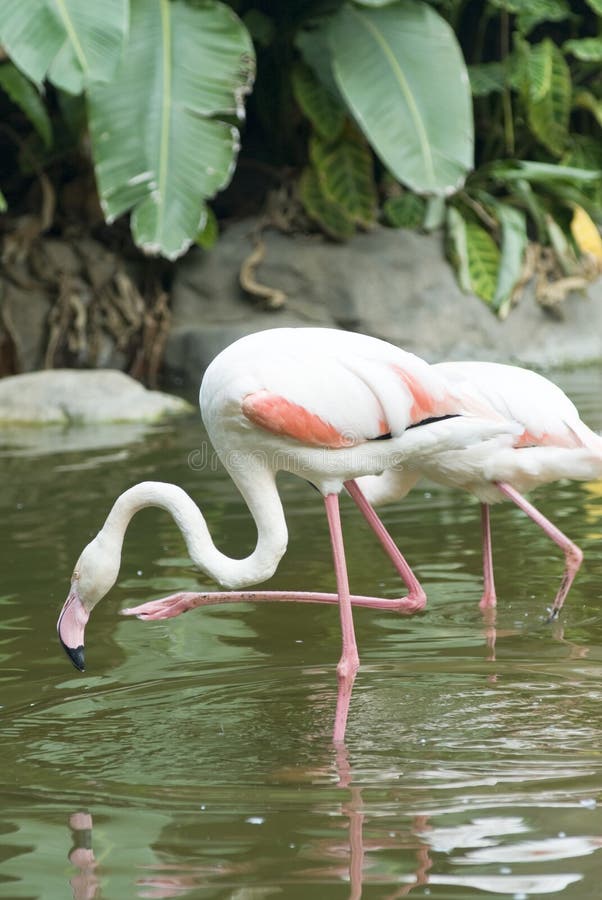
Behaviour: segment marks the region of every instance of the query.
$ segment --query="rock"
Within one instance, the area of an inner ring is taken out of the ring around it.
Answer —
[[[187,413],[193,409],[186,401],[171,395],[145,389],[141,384],[122,372],[111,370],[47,370],[0,379],[0,424],[44,424],[48,423],[83,424],[106,422],[154,422],[169,416]]]
[[[587,295],[573,294],[563,304],[564,319],[559,320],[543,310],[528,291],[504,323],[498,320],[478,297],[463,294],[444,256],[441,235],[422,235],[409,231],[380,228],[358,235],[346,244],[335,244],[315,235],[288,236],[274,231],[262,232],[267,252],[255,275],[261,283],[284,290],[288,298],[282,310],[264,310],[259,302],[244,295],[237,280],[241,265],[253,248],[251,236],[258,223],[246,220],[225,231],[215,248],[208,252],[195,248],[177,266],[172,291],[172,325],[165,356],[166,375],[172,382],[197,386],[208,363],[225,346],[245,334],[271,327],[313,325],[351,329],[387,339],[430,360],[471,358],[510,361],[541,367],[602,359],[602,282],[591,285]]]
[[[11,424],[0,428],[0,458],[19,457],[19,458],[49,456],[56,454],[77,453],[86,454],[85,458],[69,463],[62,463],[60,471],[73,471],[95,468],[98,464],[123,462],[128,459],[130,446],[145,441],[152,441],[152,435],[157,423],[143,422],[91,423],[67,428],[64,423],[46,423],[42,428],[31,422],[24,424]]]

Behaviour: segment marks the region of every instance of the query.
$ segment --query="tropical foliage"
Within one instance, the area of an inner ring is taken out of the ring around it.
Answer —
[[[3,139],[13,147],[9,170],[0,171],[0,203],[18,207],[23,185],[10,175],[17,165],[25,182],[57,167],[75,151],[90,155],[102,211],[108,223],[128,213],[134,242],[146,253],[176,259],[195,241],[209,247],[219,231],[207,202],[228,184],[236,168],[246,107],[245,156],[258,164],[291,174],[295,197],[309,220],[333,239],[343,240],[381,220],[394,227],[445,228],[450,255],[462,285],[483,297],[501,316],[506,314],[517,289],[524,281],[530,243],[544,248],[561,275],[574,279],[582,274],[581,250],[599,253],[595,223],[602,218],[602,71],[601,0],[487,0],[486,4],[462,0],[294,0],[280,5],[263,0],[106,0],[101,5],[79,0],[0,0],[0,90],[13,113],[5,122]]]
[[[18,77],[24,91],[13,90],[12,97],[30,117],[42,141],[48,146],[51,126],[40,95],[31,87],[46,79],[61,94],[85,96],[85,119],[88,125],[98,189],[107,222],[130,210],[133,238],[143,250],[173,258],[184,252],[208,218],[205,201],[229,182],[240,140],[238,130],[230,120],[243,117],[243,99],[251,88],[254,72],[253,44],[247,30],[228,7],[220,3],[193,5],[182,0],[149,2],[142,0],[109,0],[98,5],[84,0],[29,0],[20,4],[0,0],[0,40],[12,61],[3,65],[14,86]],[[31,117],[32,103],[32,89],[35,95],[35,118]]]
[[[474,101],[477,138],[475,170],[447,207],[448,245],[462,283],[485,299],[503,317],[508,311],[515,292],[533,272],[534,252],[540,251],[539,268],[547,269],[550,277],[539,278],[540,299],[554,307],[565,288],[579,287],[600,268],[602,261],[602,243],[594,223],[602,221],[602,66],[602,4],[597,0],[570,4],[564,0],[488,0],[477,29],[464,42]],[[447,10],[459,34],[466,35],[467,6],[452,1]]]

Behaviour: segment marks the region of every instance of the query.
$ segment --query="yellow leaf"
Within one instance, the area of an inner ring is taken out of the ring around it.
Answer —
[[[578,247],[581,252],[590,254],[602,263],[602,238],[596,225],[582,207],[576,205],[571,223],[571,233]]]

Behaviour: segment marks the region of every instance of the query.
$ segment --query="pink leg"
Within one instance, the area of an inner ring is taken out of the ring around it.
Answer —
[[[362,893],[364,861],[365,855],[363,837],[364,811],[363,807],[362,788],[353,784],[353,774],[345,744],[339,743],[336,747],[335,763],[338,777],[338,787],[348,790],[350,797],[347,803],[342,804],[341,811],[349,818],[349,877],[350,891],[348,896],[349,900],[361,900]]]
[[[496,611],[495,607],[487,607],[482,609],[483,615],[484,633],[489,654],[486,661],[496,661],[496,640],[497,636],[496,621]],[[488,680],[497,681],[497,675],[490,675]]]
[[[499,482],[497,486],[499,490],[529,516],[562,550],[565,556],[565,569],[562,581],[550,612],[550,620],[557,617],[563,605],[565,599],[583,559],[583,551],[576,545],[518,492],[507,483]]]
[[[170,596],[122,610],[123,615],[134,615],[145,621],[171,618],[197,607],[222,603],[291,601],[306,603],[320,603],[339,604],[338,594],[320,592],[243,590],[199,593],[195,592],[179,592]],[[394,598],[382,598],[350,594],[351,605],[410,614],[424,609],[426,602],[426,594],[403,556],[381,521],[355,481],[351,480],[344,484],[402,578],[409,592],[408,597]]]
[[[351,802],[342,806],[342,812],[348,816],[349,822],[349,848],[350,852],[349,867],[349,879],[350,887],[349,900],[361,900],[363,883],[363,872],[365,856],[363,837],[364,813],[363,809],[362,788],[358,786],[350,786]]]
[[[198,607],[229,603],[252,602],[277,602],[322,603],[338,605],[339,601],[338,595],[334,593],[290,591],[265,591],[243,590],[244,591],[179,592],[166,597],[144,603],[134,607],[121,609],[121,614],[128,616],[135,616],[143,621],[162,620],[172,618]],[[381,598],[351,594],[350,599],[353,606],[404,613],[409,613],[405,602],[407,598]]]
[[[359,658],[355,636],[349,587],[340,517],[338,494],[329,494],[324,498],[330,534],[339,604],[342,638],[342,653],[337,668],[339,688],[333,738],[336,743],[344,740],[348,710],[354,681],[359,665]]]
[[[373,508],[360,489],[356,481],[350,480],[345,483],[345,487],[376,535],[379,541],[392,562],[396,570],[403,580],[409,592],[405,600],[405,609],[409,612],[415,612],[424,609],[426,602],[426,594],[412,570]]]
[[[243,591],[181,592],[120,611],[125,615],[134,615],[145,621],[165,619],[175,617],[196,607],[226,603],[291,601],[305,603],[316,603],[339,604],[338,594],[319,592],[289,591],[266,591],[244,590]],[[426,603],[426,596],[420,584],[375,512],[354,481],[346,482],[348,490],[376,534],[410,592],[407,597],[395,598],[382,598],[350,594],[351,605],[410,614],[422,610]]]
[[[490,508],[488,504],[482,503],[481,508],[482,536],[483,565],[484,583],[484,591],[479,605],[482,610],[496,607],[496,593],[494,579],[492,553],[490,519]]]
[[[405,613],[411,613],[424,609],[426,596],[420,584],[379,518],[354,481],[348,481],[346,487],[371,527],[408,588],[408,597],[386,599],[350,594],[345,563],[337,495],[329,495],[325,500],[333,550],[338,593],[279,591],[236,591],[200,593],[194,592],[182,592],[121,611],[126,615],[135,615],[143,621],[166,619],[177,616],[196,607],[221,603],[286,601],[338,604],[340,609],[343,643],[343,652],[338,666],[339,686],[334,734],[334,741],[343,741],[353,684],[359,661],[354,633],[351,606],[356,605],[375,609],[390,610]]]

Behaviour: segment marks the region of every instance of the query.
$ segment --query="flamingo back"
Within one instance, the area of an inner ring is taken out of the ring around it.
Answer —
[[[474,396],[487,402],[506,418],[521,424],[524,430],[515,440],[514,447],[549,446],[572,448],[587,447],[591,449],[602,449],[601,439],[581,421],[577,408],[564,392],[551,381],[537,373],[521,367],[487,362],[451,362],[438,364],[433,367],[453,384],[462,395]]]
[[[419,358],[378,339],[358,334],[327,329],[276,329],[247,336],[226,349],[209,366],[201,387],[200,400],[203,417],[212,439],[225,439],[224,430],[248,432],[253,427],[308,445],[334,448],[351,446],[390,435],[397,436],[421,420],[459,412],[459,404],[449,392],[445,379]]]

